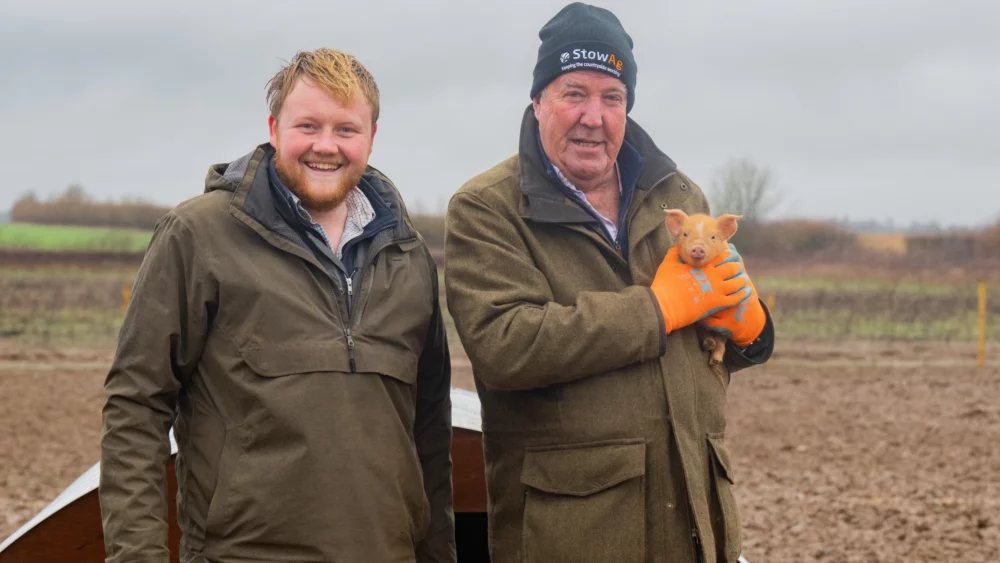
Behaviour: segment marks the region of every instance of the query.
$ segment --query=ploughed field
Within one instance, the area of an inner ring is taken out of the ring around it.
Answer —
[[[935,287],[907,282],[876,280],[867,285],[852,277],[842,280],[751,270],[762,296],[773,293],[780,343],[772,364],[736,374],[730,388],[728,441],[733,457],[738,500],[744,522],[744,553],[750,561],[986,561],[1000,557],[1000,426],[1000,348],[991,312],[987,367],[975,367],[975,304],[965,279]],[[0,537],[6,537],[41,509],[82,472],[98,460],[103,379],[112,355],[122,310],[122,290],[131,282],[135,266],[87,267],[0,267],[0,501]],[[453,334],[454,385],[472,389],[470,366]],[[890,290],[895,302],[871,297]],[[991,309],[1000,299],[991,285]]]

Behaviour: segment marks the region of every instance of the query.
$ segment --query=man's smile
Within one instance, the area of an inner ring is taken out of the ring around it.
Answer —
[[[312,162],[306,162],[305,165],[312,170],[325,172],[328,171],[336,171],[340,169],[343,165],[343,163],[334,163]]]

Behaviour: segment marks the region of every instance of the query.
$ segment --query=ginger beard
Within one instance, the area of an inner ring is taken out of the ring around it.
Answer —
[[[279,143],[276,147],[275,168],[281,180],[289,190],[299,198],[304,208],[321,212],[329,211],[340,205],[347,197],[351,189],[358,185],[367,163],[351,163],[341,154],[321,156],[311,151],[306,152],[297,160],[289,166],[285,161]],[[315,170],[306,164],[314,164],[340,166],[335,171]]]

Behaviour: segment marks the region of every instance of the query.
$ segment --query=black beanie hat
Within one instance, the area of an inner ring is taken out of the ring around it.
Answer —
[[[539,33],[541,41],[530,96],[533,100],[546,86],[561,74],[579,70],[589,70],[603,72],[622,80],[627,89],[627,111],[631,110],[635,100],[636,67],[632,52],[633,42],[615,15],[608,10],[574,1],[565,7],[543,26]]]

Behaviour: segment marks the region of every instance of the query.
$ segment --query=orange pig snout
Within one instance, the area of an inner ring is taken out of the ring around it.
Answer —
[[[706,256],[707,252],[704,246],[700,245],[693,245],[689,250],[689,255],[693,260],[698,261],[703,260]]]

